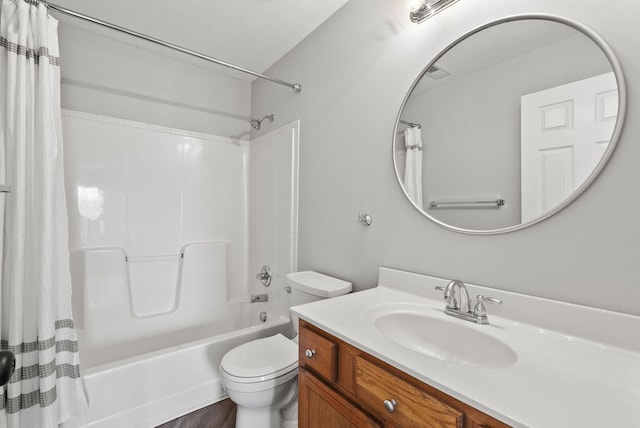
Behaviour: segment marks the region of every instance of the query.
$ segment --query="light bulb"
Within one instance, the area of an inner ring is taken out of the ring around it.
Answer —
[[[406,7],[411,11],[416,11],[420,9],[422,7],[426,6],[427,2],[426,0],[405,0]]]

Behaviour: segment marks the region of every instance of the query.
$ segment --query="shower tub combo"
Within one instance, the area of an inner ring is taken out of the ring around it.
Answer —
[[[254,141],[249,142],[84,113],[64,110],[65,170],[73,292],[74,323],[78,336],[81,370],[89,402],[89,412],[83,419],[65,422],[62,428],[151,428],[227,397],[220,383],[219,364],[224,354],[241,343],[279,333],[291,336],[291,325],[282,276],[295,269],[297,162],[297,123],[277,129]],[[270,265],[275,279],[268,289],[252,277],[264,263]],[[269,301],[250,303],[249,295],[268,292]]]
[[[226,284],[224,272],[225,243],[206,243],[185,246],[183,254],[175,258],[159,257],[132,263],[122,249],[103,249],[72,252],[72,266],[75,278],[84,283],[83,292],[74,303],[85,308],[76,312],[84,381],[90,402],[89,411],[85,418],[63,424],[63,428],[153,427],[226,398],[220,379],[219,364],[224,354],[234,347],[251,340],[280,333],[291,335],[290,317],[278,309],[281,305],[274,301],[252,304],[246,300],[228,301],[224,299]],[[172,266],[179,277],[175,287],[157,287],[162,276],[173,279]],[[161,290],[153,295],[144,291],[145,284]],[[146,270],[146,281],[140,281],[137,270]],[[172,299],[181,301],[179,305],[167,305]],[[148,295],[149,299],[136,299],[137,294]],[[260,315],[265,313],[268,319],[262,323]],[[134,286],[133,279],[138,279],[138,284]]]

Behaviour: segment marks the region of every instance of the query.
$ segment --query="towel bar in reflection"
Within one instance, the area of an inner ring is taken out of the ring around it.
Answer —
[[[505,201],[501,198],[486,200],[473,200],[439,201],[433,200],[428,203],[431,208],[444,207],[448,207],[452,208],[459,207],[475,207],[473,206],[482,207],[493,206],[500,207],[505,205]]]

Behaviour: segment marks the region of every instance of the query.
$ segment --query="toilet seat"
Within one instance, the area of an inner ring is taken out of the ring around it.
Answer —
[[[298,361],[298,345],[280,333],[270,337],[255,340],[238,346],[227,353],[222,359],[220,366],[224,377],[234,382],[241,383],[250,383],[261,382],[277,378],[293,371],[297,373]]]

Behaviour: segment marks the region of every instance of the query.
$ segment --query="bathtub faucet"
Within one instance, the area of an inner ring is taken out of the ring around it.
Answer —
[[[256,295],[252,294],[250,298],[250,303],[263,302],[269,301],[268,300],[268,295],[266,294],[260,294]]]

